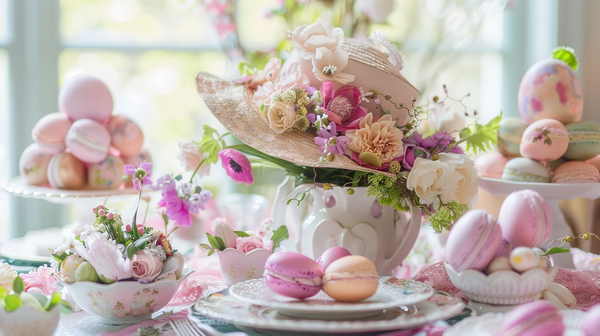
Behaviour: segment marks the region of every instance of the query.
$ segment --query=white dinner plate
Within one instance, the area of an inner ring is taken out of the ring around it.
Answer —
[[[424,283],[411,280],[403,280],[392,277],[380,277],[379,285],[376,293],[370,298],[357,302],[342,302],[334,300],[322,291],[312,297],[303,300],[295,299],[279,295],[270,290],[262,278],[245,281],[232,286],[229,291],[232,296],[246,303],[274,309],[280,313],[292,317],[326,319],[349,319],[379,315],[384,309],[415,304],[422,301],[426,300],[434,294],[434,289]]]

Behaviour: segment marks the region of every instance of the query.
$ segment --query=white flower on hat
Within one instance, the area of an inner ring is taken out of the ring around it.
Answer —
[[[316,48],[315,56],[312,59],[313,70],[312,70],[315,77],[321,81],[336,81],[345,84],[354,81],[355,76],[350,74],[344,73],[341,71],[347,66],[349,57],[347,52],[341,49],[337,49],[332,51],[324,47]]]
[[[329,50],[335,50],[343,43],[344,33],[341,28],[337,28],[318,22],[310,25],[303,25],[296,28],[292,33],[292,41],[295,47],[305,59],[309,59],[315,56],[316,50],[319,48],[325,48]]]

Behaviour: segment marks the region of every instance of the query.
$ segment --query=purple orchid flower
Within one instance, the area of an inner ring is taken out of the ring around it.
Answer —
[[[130,175],[132,178],[134,187],[138,191],[140,191],[143,185],[152,185],[151,174],[152,162],[145,162],[136,168],[134,165],[128,164],[124,166],[124,170],[125,174]]]
[[[334,155],[344,155],[347,144],[350,140],[348,136],[337,136],[337,127],[335,123],[331,123],[326,127],[321,128],[317,133],[317,137],[313,138],[320,151],[325,154],[330,153]],[[335,139],[335,141],[331,141],[331,139]]]
[[[222,165],[226,172],[228,176],[232,178],[236,183],[245,183],[249,186],[254,183],[254,178],[252,168],[250,162],[246,156],[240,152],[234,149],[229,148],[219,151],[218,155],[221,161]]]

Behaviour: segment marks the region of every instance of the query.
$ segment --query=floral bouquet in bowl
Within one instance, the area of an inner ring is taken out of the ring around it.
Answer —
[[[81,308],[107,323],[130,323],[149,318],[151,314],[162,308],[171,300],[181,281],[189,275],[191,271],[184,271],[184,256],[174,249],[167,234],[146,226],[142,223],[136,224],[137,208],[131,223],[125,224],[121,215],[116,210],[100,205],[92,209],[96,219],[93,224],[75,225],[68,236],[67,241],[52,254],[54,258],[53,267],[75,301]],[[153,185],[150,176],[151,164],[146,163],[138,167],[126,166],[125,172],[131,175],[136,188],[141,192],[144,185]]]
[[[289,238],[288,230],[286,226],[279,226],[276,230],[272,230],[273,222],[270,218],[264,220],[256,232],[252,231],[235,231],[230,225],[226,223],[224,218],[217,218],[213,223],[215,227],[214,235],[207,234],[208,240],[210,245],[204,244],[199,244],[204,248],[209,250],[209,255],[213,254],[216,250],[219,258],[222,276],[230,285],[247,280],[261,278],[264,271],[264,266],[267,259],[280,244],[284,240]]]

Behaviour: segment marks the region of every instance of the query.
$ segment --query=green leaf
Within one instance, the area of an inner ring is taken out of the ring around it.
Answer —
[[[287,227],[284,225],[277,228],[278,229],[273,232],[273,237],[270,239],[272,240],[274,244],[273,249],[274,251],[280,245],[281,241],[282,241],[289,238],[289,233]]]
[[[566,248],[554,247],[549,249],[541,256],[546,256],[554,254],[562,253],[566,253],[570,252],[570,249]]]
[[[234,231],[234,233],[235,233],[240,237],[249,237],[249,234],[245,233],[247,232],[241,231]]]
[[[24,291],[25,287],[25,285],[21,277],[19,276],[18,276],[14,279],[13,284],[13,290],[16,294],[20,294]]]
[[[65,314],[66,315],[71,313],[72,312],[72,308],[70,304],[66,301],[64,300],[60,300],[60,310],[61,314]]]
[[[45,310],[48,311],[55,307],[56,305],[60,303],[61,299],[61,295],[60,292],[57,291],[53,293],[50,299],[46,304],[44,307]]]
[[[0,286],[0,300],[2,300],[5,296],[9,294],[9,292],[2,286]]]
[[[11,294],[4,297],[4,302],[7,310],[9,311],[13,311],[23,306],[23,302],[20,297],[14,294]]]
[[[202,243],[199,244],[202,248],[210,250],[211,248],[212,250],[212,247],[206,244]]]
[[[63,260],[68,257],[68,254],[65,252],[61,252],[63,253],[59,255],[55,254],[51,254],[53,258],[57,261],[59,265],[58,264],[58,269],[60,272],[60,266]],[[78,240],[80,240],[79,238]]]
[[[223,251],[226,247],[223,241],[220,237],[216,237],[211,235],[207,233],[207,237],[210,244],[214,249],[219,249],[217,250]]]
[[[145,235],[134,242],[137,247],[140,247],[142,250],[149,241],[152,237],[151,235]]]
[[[479,151],[486,151],[492,148],[497,142],[497,133],[502,116],[502,112],[500,115],[494,118],[484,125],[477,123],[473,125],[469,126],[469,132],[461,131],[460,135],[461,137],[460,142],[466,142],[466,150],[472,150],[475,155]]]
[[[574,49],[564,46],[563,46],[555,48],[552,52],[552,56],[554,59],[558,59],[563,61],[569,65],[573,71],[577,71],[578,69],[578,60],[575,54],[575,53]]]
[[[140,250],[134,243],[130,243],[132,244],[127,245],[126,249],[127,255],[127,257],[131,260],[135,254],[136,253]]]
[[[211,256],[215,251],[214,249],[210,249],[207,255],[207,256]]]
[[[194,190],[194,193],[199,194],[202,190],[203,189],[199,186],[196,186]]]
[[[182,175],[180,174],[176,176],[173,178],[177,181],[180,181],[182,179]]]

